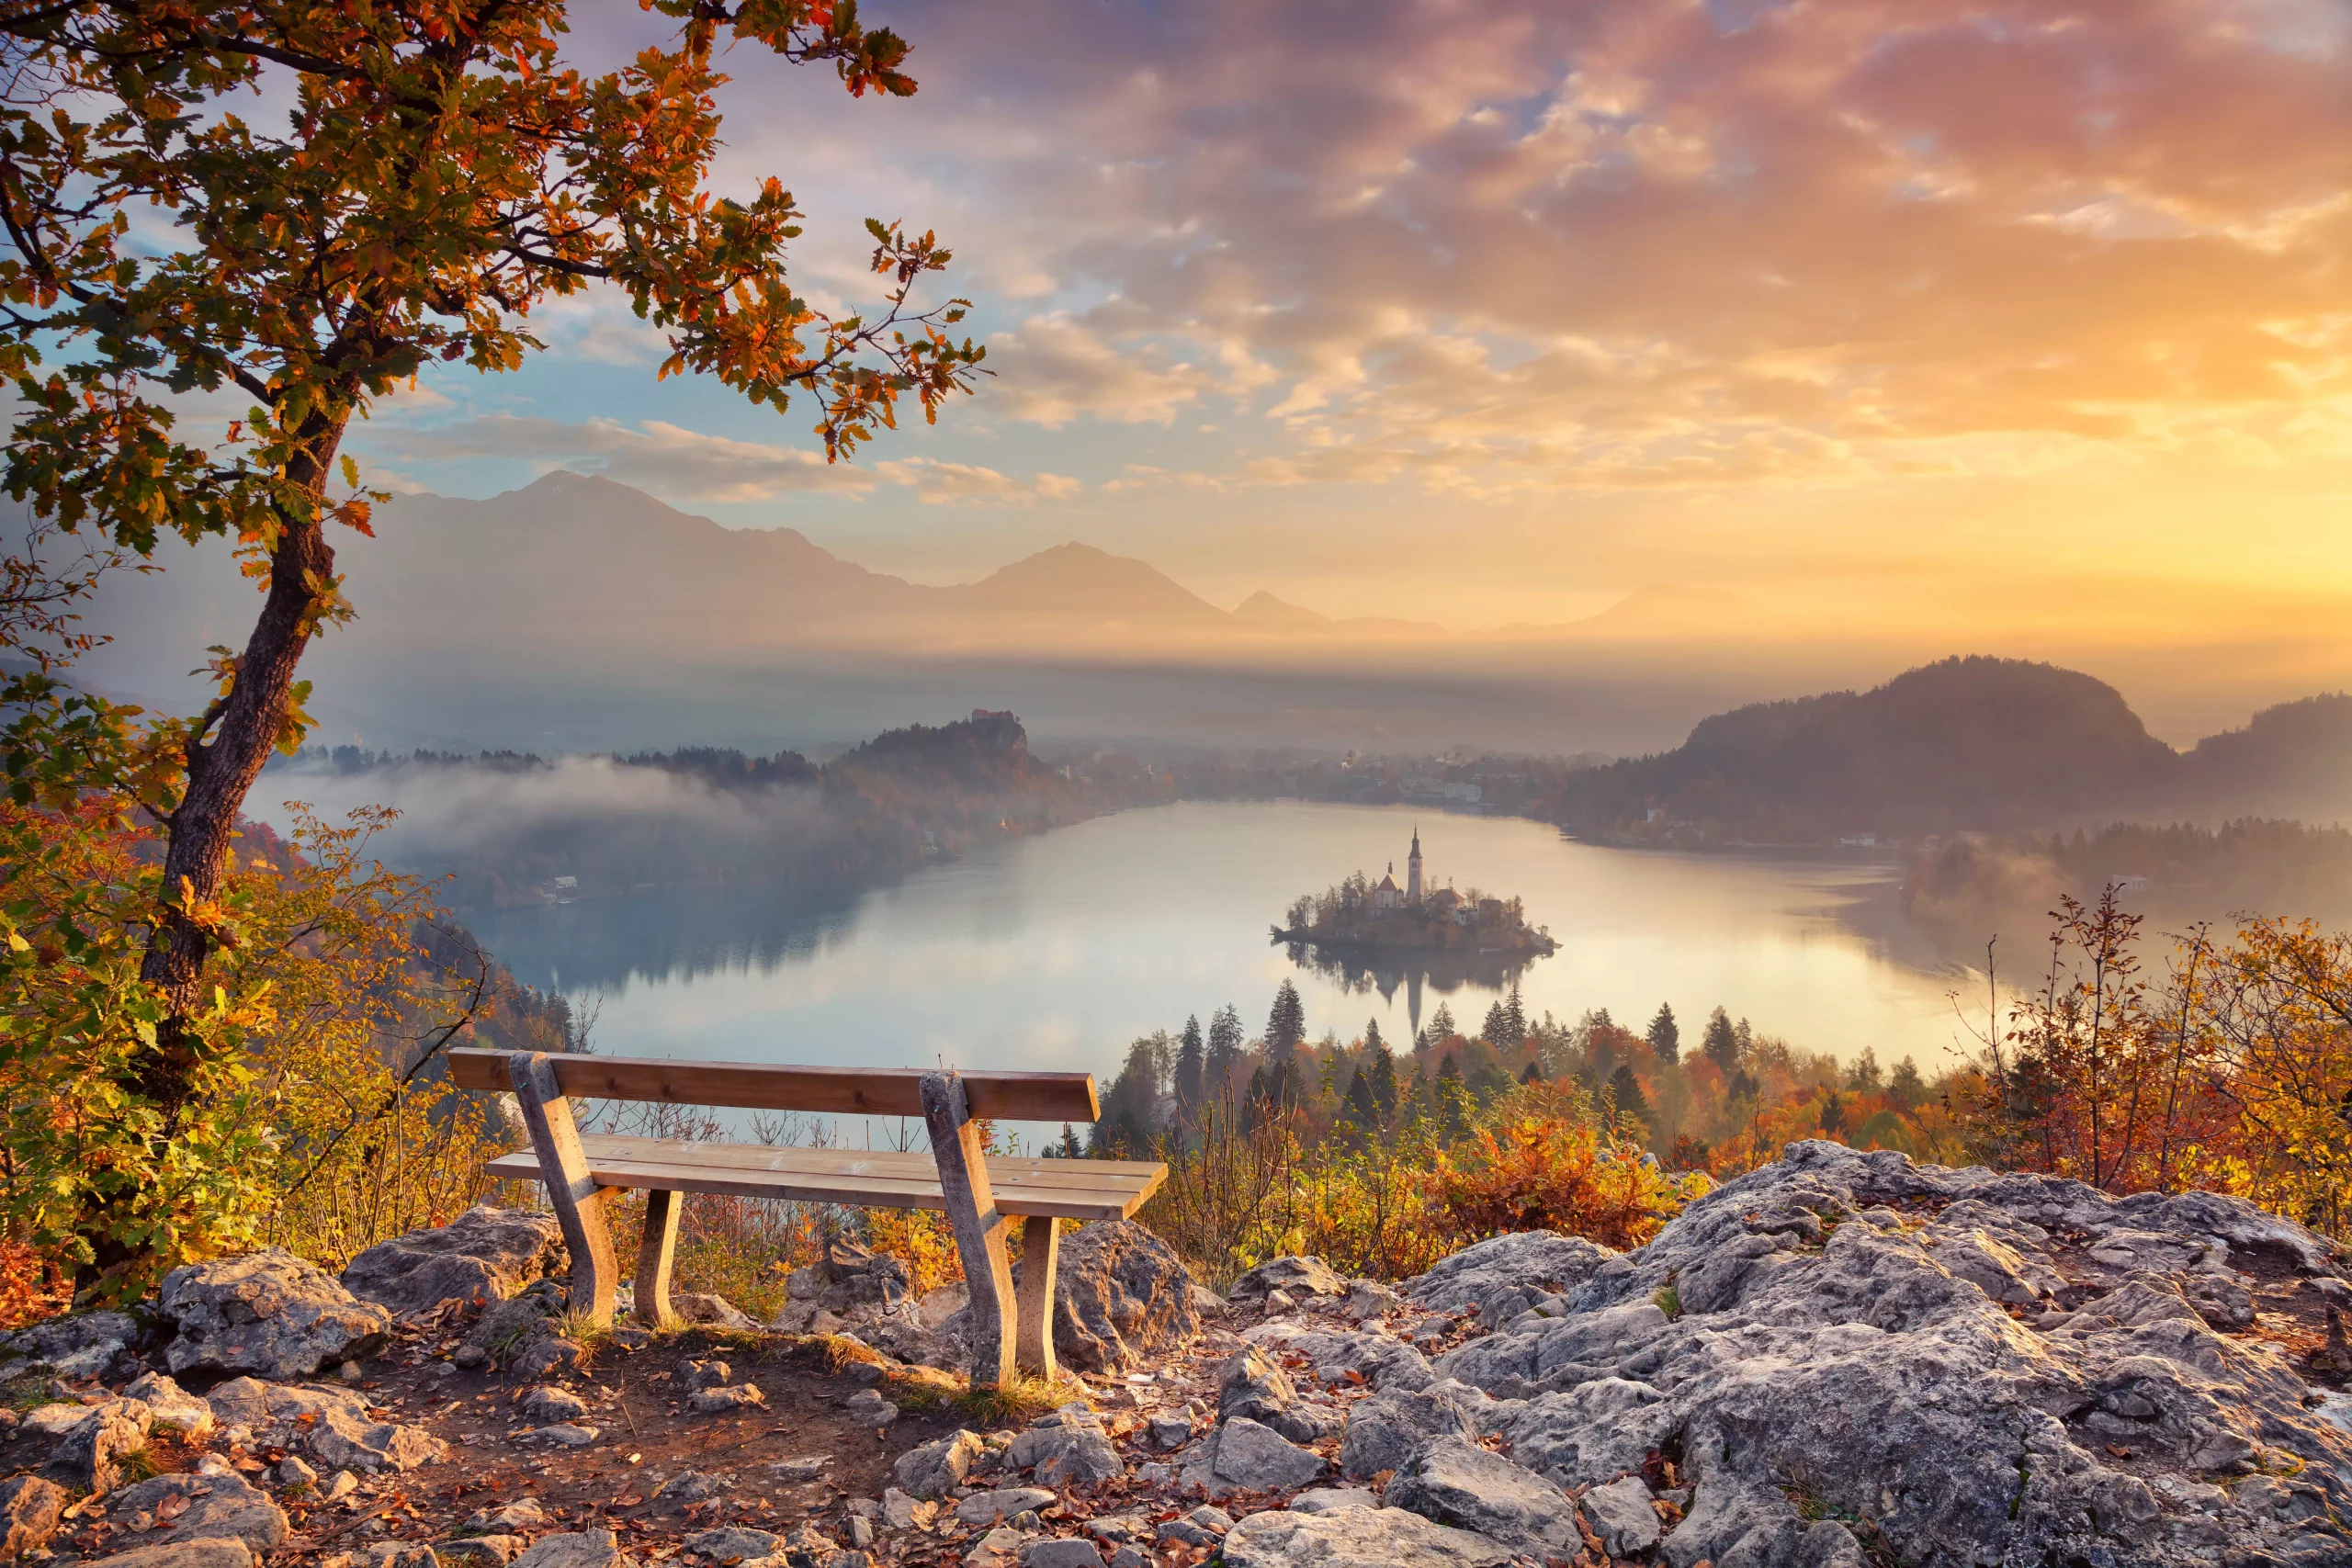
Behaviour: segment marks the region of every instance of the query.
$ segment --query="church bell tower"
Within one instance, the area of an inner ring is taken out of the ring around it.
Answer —
[[[1408,860],[1408,873],[1407,887],[1407,900],[1409,905],[1417,906],[1422,901],[1422,855],[1418,836],[1418,828],[1416,823]]]

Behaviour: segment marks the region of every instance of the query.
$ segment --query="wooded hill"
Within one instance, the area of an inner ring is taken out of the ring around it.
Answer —
[[[1680,749],[1564,775],[1532,812],[1589,835],[1653,835],[1682,824],[1710,838],[1791,843],[1842,834],[1918,835],[1969,830],[2021,832],[2091,814],[2117,816],[2336,810],[2352,792],[2352,696],[2324,695],[2264,711],[2245,729],[2211,737],[2184,755],[2154,738],[2116,689],[2082,672],[2022,660],[1966,656],[1911,670],[1868,692],[1838,692],[1743,707],[1702,720]]]

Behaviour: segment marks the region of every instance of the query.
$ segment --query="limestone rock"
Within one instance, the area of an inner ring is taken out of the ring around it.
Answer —
[[[390,1326],[390,1314],[377,1303],[361,1302],[333,1278],[282,1248],[270,1247],[241,1257],[184,1266],[166,1275],[158,1295],[162,1308],[180,1330],[167,1350],[168,1366],[175,1374],[191,1371],[251,1372],[279,1381],[309,1376],[330,1365],[369,1353],[381,1345]]]
[[[1077,1537],[1039,1540],[1024,1546],[1018,1558],[1023,1568],[1105,1568],[1101,1551],[1093,1542]]]
[[[2308,1552],[2352,1561],[2352,1540],[2336,1521],[2352,1509],[2352,1436],[2302,1403],[2308,1391],[2282,1352],[2260,1340],[2217,1334],[2205,1314],[2229,1314],[2237,1268],[2328,1268],[2330,1245],[2290,1223],[2211,1193],[2114,1198],[2060,1178],[1917,1165],[1903,1155],[1808,1141],[1692,1204],[1640,1250],[1601,1259],[1566,1292],[1564,1315],[1524,1320],[1451,1351],[1434,1368],[1487,1396],[1466,1408],[1482,1433],[1505,1438],[1517,1463],[1564,1485],[1606,1487],[1673,1438],[1694,1491],[1686,1516],[1656,1549],[1667,1562],[1860,1563],[1862,1548],[1845,1520],[1867,1520],[1873,1551],[1927,1568],[1989,1562],[2109,1562],[2178,1568],[2230,1549],[2290,1562]],[[1415,1282],[1408,1294],[1433,1306],[1507,1284],[1488,1265],[1521,1237],[1471,1247]],[[2313,1491],[2312,1517],[2290,1521],[2211,1483],[2290,1470]],[[2082,1304],[2031,1328],[2008,1315],[2017,1296],[2041,1301],[2054,1278]]]
[[[560,1448],[581,1448],[593,1445],[600,1435],[600,1428],[567,1423],[558,1423],[530,1429],[522,1433],[517,1440]]]
[[[1588,1240],[1543,1230],[1504,1235],[1457,1252],[1404,1285],[1404,1294],[1411,1303],[1432,1311],[1457,1312],[1474,1309],[1488,1323],[1507,1322],[1547,1294],[1571,1291],[1588,1280],[1617,1254]]]
[[[1080,1407],[1050,1413],[1019,1434],[1007,1451],[1006,1461],[1012,1468],[1029,1471],[1041,1484],[1057,1487],[1096,1482],[1118,1475],[1124,1468],[1114,1449],[1097,1420]]]
[[[514,1568],[634,1568],[633,1561],[621,1551],[614,1532],[603,1529],[579,1532],[552,1534],[542,1538],[515,1561]]]
[[[668,1480],[658,1488],[655,1495],[663,1499],[677,1502],[699,1501],[718,1495],[729,1483],[729,1478],[721,1475],[688,1470]]]
[[[436,1543],[433,1549],[438,1561],[445,1564],[462,1564],[466,1568],[507,1568],[526,1548],[522,1537],[512,1535],[485,1535],[457,1538]]]
[[[0,1560],[16,1561],[27,1553],[42,1550],[56,1532],[68,1495],[51,1481],[29,1473],[17,1475],[0,1483]]]
[[[377,1421],[369,1416],[366,1397],[350,1390],[318,1384],[292,1386],[266,1382],[251,1377],[235,1379],[216,1387],[206,1400],[216,1417],[225,1425],[243,1426],[284,1446],[303,1448],[324,1465],[365,1472],[404,1472],[447,1457],[447,1445],[422,1427]]]
[[[1335,1298],[1347,1296],[1350,1282],[1318,1258],[1294,1256],[1274,1259],[1252,1269],[1241,1276],[1227,1294],[1229,1306],[1262,1305],[1271,1292],[1282,1291],[1295,1299],[1307,1296]]]
[[[532,1340],[553,1334],[552,1321],[565,1311],[569,1291],[560,1278],[543,1278],[482,1313],[466,1335],[461,1350],[475,1350],[489,1358],[511,1362],[514,1354]]]
[[[1470,1532],[1436,1524],[1405,1509],[1383,1507],[1334,1509],[1313,1513],[1276,1510],[1254,1514],[1238,1523],[1223,1540],[1222,1557],[1228,1568],[1502,1568],[1512,1557],[1508,1548]]]
[[[729,1526],[704,1530],[685,1538],[682,1544],[686,1552],[726,1564],[769,1556],[781,1543],[781,1538],[772,1532],[742,1527]]]
[[[243,1540],[233,1538],[207,1538],[162,1545],[147,1546],[92,1561],[88,1568],[254,1568],[255,1557]]]
[[[1437,1439],[1417,1454],[1410,1469],[1391,1481],[1383,1495],[1389,1506],[1405,1508],[1442,1524],[1472,1530],[1536,1558],[1566,1555],[1571,1543],[1580,1540],[1570,1503],[1560,1487],[1510,1460],[1454,1436]]]
[[[1347,1487],[1320,1487],[1302,1492],[1291,1501],[1289,1506],[1294,1512],[1318,1513],[1341,1508],[1369,1508],[1380,1506],[1379,1499],[1370,1490]]]
[[[99,1495],[112,1491],[120,1477],[119,1460],[146,1448],[153,1414],[141,1401],[117,1400],[91,1408],[84,1417],[61,1438],[47,1465],[48,1472],[73,1485]]]
[[[1303,1353],[1313,1362],[1316,1381],[1327,1385],[1366,1383],[1376,1389],[1426,1387],[1437,1378],[1422,1353],[1405,1341],[1385,1332],[1330,1330],[1308,1327],[1295,1322],[1283,1321],[1258,1325],[1241,1336],[1247,1342]]]
[[[537,1499],[526,1496],[514,1500],[495,1508],[480,1508],[469,1516],[461,1528],[469,1532],[479,1531],[487,1534],[506,1534],[517,1531],[543,1529],[552,1522]]]
[[[691,1393],[686,1404],[695,1413],[710,1414],[763,1406],[765,1403],[765,1395],[754,1383],[745,1383],[703,1389]]]
[[[898,1486],[885,1489],[878,1506],[878,1517],[883,1524],[894,1529],[928,1529],[935,1519],[939,1506],[936,1502],[920,1500]]]
[[[1200,1314],[1193,1298],[1193,1278],[1170,1247],[1147,1228],[1128,1220],[1087,1224],[1061,1242],[1055,1282],[1054,1337],[1057,1355],[1066,1364],[1084,1371],[1117,1372],[1143,1366],[1189,1342],[1200,1330]]]
[[[1594,1488],[1584,1495],[1580,1503],[1606,1550],[1613,1556],[1630,1557],[1655,1545],[1662,1534],[1662,1523],[1652,1506],[1650,1491],[1639,1477],[1629,1476],[1605,1486]]]
[[[1357,1404],[1351,1409],[1340,1452],[1340,1473],[1351,1480],[1368,1480],[1385,1472],[1406,1470],[1423,1449],[1442,1438],[1475,1439],[1477,1434],[1474,1422],[1459,1402],[1444,1390],[1386,1390]]]
[[[896,1314],[910,1298],[910,1279],[903,1264],[894,1258],[874,1252],[849,1240],[837,1238],[831,1243],[824,1261],[794,1270],[786,1280],[787,1301],[774,1325],[789,1333],[826,1332],[818,1320],[826,1315],[850,1325]]]
[[[362,1568],[440,1568],[433,1547],[419,1542],[403,1541],[381,1541],[364,1546],[356,1555]]]
[[[1261,1349],[1251,1345],[1229,1358],[1218,1370],[1218,1417],[1220,1422],[1237,1416],[1263,1423],[1296,1403],[1296,1390],[1285,1371]]]
[[[37,1405],[26,1413],[20,1424],[24,1435],[45,1437],[53,1439],[62,1438],[86,1418],[91,1407],[76,1403],[57,1402]]]
[[[544,1424],[576,1421],[589,1415],[589,1407],[585,1400],[571,1391],[556,1386],[537,1386],[526,1392],[520,1402],[520,1412],[528,1419]]]
[[[120,1353],[141,1338],[141,1324],[127,1313],[100,1310],[51,1318],[0,1335],[0,1358],[20,1359],[27,1366],[11,1369],[12,1372],[40,1369],[56,1377],[81,1378],[99,1374]]]
[[[154,1529],[145,1539],[157,1544],[205,1538],[235,1537],[264,1556],[282,1544],[289,1534],[288,1517],[273,1500],[234,1472],[209,1477],[183,1474],[160,1475],[122,1488],[108,1499],[109,1517],[127,1520],[142,1514],[154,1516]]]
[[[1208,1464],[1210,1477],[1224,1487],[1252,1491],[1305,1486],[1324,1477],[1329,1468],[1320,1456],[1292,1443],[1268,1427],[1238,1416],[1223,1424],[1211,1439]]]
[[[580,1342],[558,1334],[545,1333],[526,1340],[513,1355],[509,1364],[515,1376],[528,1380],[545,1379],[561,1371],[581,1370],[586,1362],[586,1348]]]
[[[565,1273],[570,1258],[554,1214],[477,1205],[447,1225],[417,1230],[364,1250],[345,1269],[340,1280],[353,1295],[404,1314],[431,1308],[446,1301],[495,1303],[510,1299],[540,1278]]]
[[[1054,1503],[1057,1495],[1049,1489],[1039,1487],[1015,1487],[978,1493],[959,1502],[955,1512],[956,1519],[967,1526],[986,1529],[1023,1512],[1041,1509]]]
[[[685,1292],[673,1294],[671,1299],[672,1309],[678,1317],[686,1323],[753,1335],[761,1331],[762,1325],[716,1293]]]
[[[892,1472],[898,1487],[914,1498],[927,1500],[939,1498],[962,1483],[986,1446],[978,1434],[961,1428],[955,1433],[901,1454],[894,1463]]]
[[[215,1425],[214,1414],[207,1402],[185,1391],[170,1377],[149,1371],[125,1386],[124,1396],[144,1402],[153,1413],[154,1424],[181,1432],[191,1438],[202,1438]]]

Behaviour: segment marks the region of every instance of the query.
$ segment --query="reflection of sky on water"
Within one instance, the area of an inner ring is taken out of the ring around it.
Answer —
[[[1286,803],[1189,803],[1117,815],[919,871],[899,886],[831,900],[678,889],[632,900],[511,912],[488,923],[483,935],[521,976],[599,1008],[594,1044],[608,1053],[879,1066],[932,1064],[1115,1072],[1131,1038],[1233,1001],[1254,1034],[1282,977],[1299,984],[1312,1032],[1357,1035],[1371,1017],[1396,1041],[1412,1034],[1408,987],[1351,991],[1344,977],[1297,965],[1267,934],[1291,900],[1362,868],[1376,879],[1392,856],[1401,863],[1415,818],[1409,811]],[[1574,843],[1532,821],[1420,815],[1432,883],[1518,896],[1563,948],[1529,967],[1521,983],[1529,1011],[1570,1019],[1594,1006],[1635,1027],[1670,1000],[1690,1043],[1716,1003],[1805,1048],[1936,1061],[1954,1034],[1946,993],[1957,983],[1894,917],[1892,870],[1836,861],[1799,862],[1610,851]],[[1491,987],[1423,988],[1422,1017],[1445,999],[1467,1029],[1484,1018]]]

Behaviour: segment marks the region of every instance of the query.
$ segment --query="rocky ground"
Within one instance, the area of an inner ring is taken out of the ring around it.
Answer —
[[[182,1269],[139,1312],[66,1318],[6,1337],[11,1414],[0,1425],[0,1557],[133,1567],[625,1568],[972,1563],[977,1568],[1331,1568],[1623,1562],[1701,1568],[2352,1564],[2352,1404],[2340,1314],[2352,1301],[2332,1247],[2299,1227],[2210,1194],[2112,1201],[2078,1185],[1801,1143],[1781,1162],[1718,1190],[1633,1254],[1540,1232],[1482,1242],[1394,1290],[1296,1258],[1266,1264],[1217,1301],[1138,1225],[1090,1226],[1066,1241],[1056,1343],[1076,1375],[1027,1404],[975,1394],[937,1367],[960,1360],[956,1294],[910,1300],[894,1264],[847,1249],[796,1279],[780,1325],[758,1325],[711,1297],[679,1303],[698,1322],[673,1333],[588,1332],[562,1315],[562,1246],[546,1217],[484,1210],[364,1255],[337,1280],[280,1252]]]

